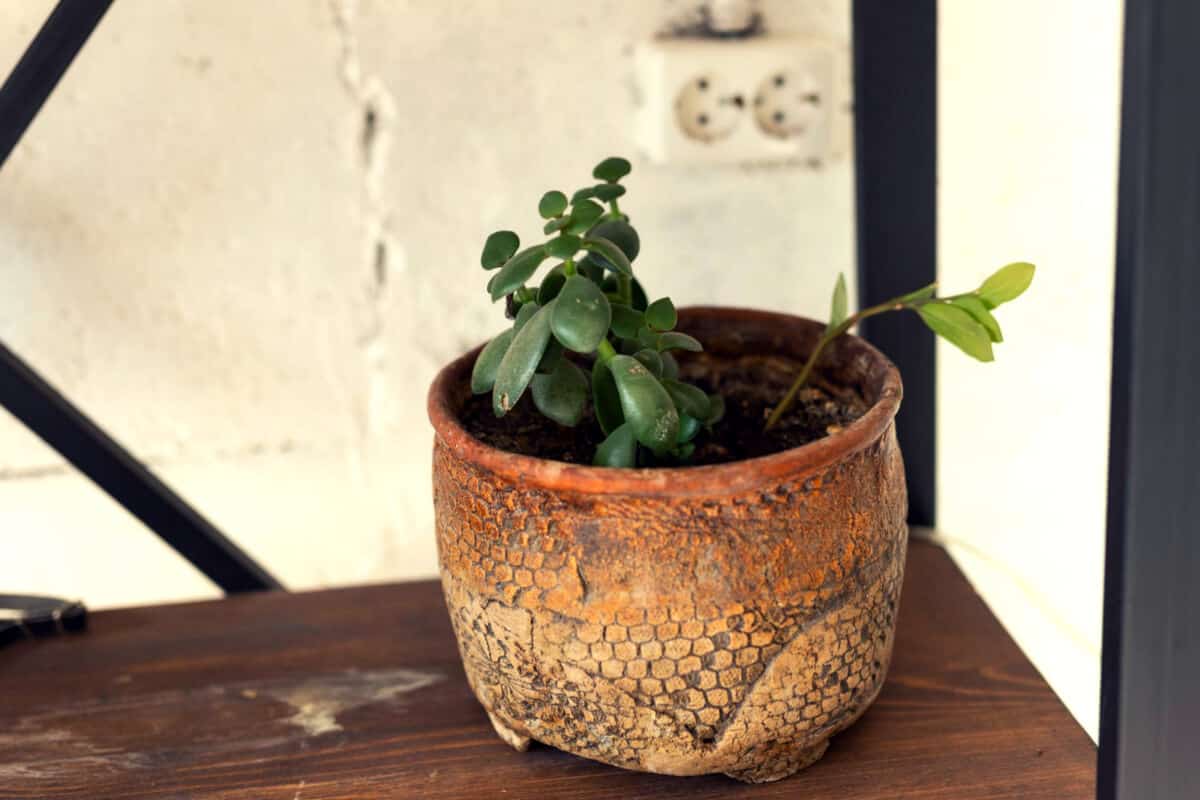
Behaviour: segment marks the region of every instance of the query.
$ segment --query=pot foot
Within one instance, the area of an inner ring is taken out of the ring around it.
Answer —
[[[519,752],[524,752],[528,750],[531,742],[531,738],[525,735],[519,734],[496,716],[488,711],[489,718],[496,732],[502,740]]]
[[[757,763],[748,763],[743,769],[736,769],[725,772],[728,777],[747,783],[768,783],[788,777],[818,761],[825,754],[829,743],[827,739],[797,750],[782,742],[754,754]]]

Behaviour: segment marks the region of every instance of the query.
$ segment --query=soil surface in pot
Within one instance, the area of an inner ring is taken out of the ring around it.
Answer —
[[[771,454],[803,445],[835,432],[863,415],[869,406],[853,387],[835,387],[815,374],[787,415],[769,433],[762,430],[771,408],[785,393],[802,365],[793,359],[774,356],[748,355],[731,358],[698,353],[679,358],[681,378],[708,391],[722,394],[726,404],[726,416],[709,431],[701,431],[696,440],[697,450],[684,467],[723,463]],[[490,394],[470,396],[462,408],[460,419],[472,436],[498,449],[539,458],[590,465],[596,447],[604,437],[589,413],[575,428],[563,426],[539,415],[527,391],[513,410],[499,420],[493,415]],[[588,364],[580,364],[589,373]]]

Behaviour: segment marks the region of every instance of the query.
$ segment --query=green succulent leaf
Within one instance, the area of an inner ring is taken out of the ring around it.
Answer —
[[[827,330],[831,330],[845,321],[848,315],[848,297],[844,274],[839,273],[832,296],[830,316],[828,323]]]
[[[627,189],[620,184],[612,183],[607,183],[596,186],[594,196],[603,202],[609,202],[625,194]]]
[[[703,350],[703,347],[699,341],[689,335],[680,332],[672,331],[659,334],[657,345],[657,349],[661,351],[673,349],[679,349],[694,352],[699,352]]]
[[[515,232],[503,230],[491,233],[486,239],[481,256],[481,264],[485,270],[495,269],[504,265],[516,252],[519,247],[519,237]]]
[[[641,347],[658,350],[659,348],[659,334],[644,325],[638,332],[637,339]]]
[[[566,195],[560,191],[553,190],[545,193],[539,202],[538,207],[539,214],[544,218],[552,218],[561,215],[567,207],[568,203]]]
[[[574,192],[570,201],[573,205],[579,202],[579,201],[591,198],[595,196],[595,186],[588,186],[580,189]]]
[[[550,270],[543,279],[538,291],[537,300],[539,304],[544,305],[556,297],[565,283],[566,277],[564,265],[560,264]]]
[[[668,331],[673,329],[677,323],[677,312],[670,298],[660,298],[649,305],[644,313],[646,324],[651,328],[658,331]]]
[[[573,205],[570,217],[571,222],[566,229],[569,233],[576,235],[584,235],[604,213],[603,207],[591,199],[585,199]]]
[[[568,277],[555,302],[555,310],[550,323],[555,337],[568,349],[583,353],[594,352],[608,332],[612,314],[609,301],[593,282],[577,274]]]
[[[663,378],[661,382],[680,412],[691,416],[699,420],[707,419],[711,411],[708,395],[702,389],[675,379]]]
[[[936,284],[932,284],[896,298],[896,303],[900,305],[905,305],[923,302],[933,297],[937,288]]]
[[[966,311],[977,322],[984,327],[993,343],[1001,343],[1003,339],[1002,332],[998,322],[988,309],[980,298],[974,295],[963,295],[949,300],[952,304]]]
[[[576,236],[564,233],[550,240],[546,244],[546,251],[550,256],[563,259],[571,259],[579,251],[581,243],[581,239]]]
[[[549,341],[551,335],[549,321],[557,300],[540,307],[516,333],[499,363],[493,388],[493,410],[497,417],[503,416],[514,407],[532,379]]]
[[[516,314],[513,328],[514,332],[519,332],[532,317],[539,310],[540,306],[537,302],[529,302],[520,306]]]
[[[690,442],[686,442],[676,447],[674,451],[673,451],[676,458],[680,461],[686,461],[690,459],[695,450],[695,445]]]
[[[1016,262],[1003,267],[985,280],[977,292],[980,299],[989,310],[1020,296],[1031,284],[1035,271],[1035,265],[1025,262]]]
[[[502,358],[508,349],[515,333],[513,329],[509,328],[491,340],[480,352],[473,367],[471,378],[471,389],[474,394],[483,394],[491,391],[495,382],[496,373]]]
[[[660,355],[663,365],[663,376],[669,378],[678,379],[679,375],[679,369],[678,362],[670,352],[661,352]]]
[[[588,393],[588,380],[584,373],[577,366],[567,359],[561,359],[550,374],[535,374],[531,383],[531,395],[538,410],[547,417],[564,426],[573,427],[581,420],[585,410]]]
[[[698,419],[685,413],[680,412],[680,430],[677,439],[677,443],[682,444],[689,442],[696,436],[703,427],[703,423]]]
[[[565,348],[552,336],[548,342],[545,350],[536,370],[539,373],[551,373],[564,359]]]
[[[954,305],[946,303],[929,303],[918,307],[918,312],[925,324],[937,334],[956,346],[972,357],[985,363],[994,360],[990,338],[986,329],[966,311]]]
[[[597,447],[593,462],[594,466],[601,466],[621,468],[632,468],[636,466],[636,457],[637,441],[632,426],[626,423],[620,425],[608,434],[607,438]]]
[[[643,327],[645,323],[643,312],[636,311],[629,306],[619,303],[613,303],[611,327],[613,332],[619,337],[626,338],[636,338],[639,329]]]
[[[545,224],[542,231],[547,234],[556,232],[568,226],[572,222],[569,216],[553,218]]]
[[[597,359],[594,363],[591,376],[593,405],[596,416],[602,430],[606,435],[610,434],[618,427],[624,423],[624,418],[618,389],[611,371],[603,361]]]
[[[604,281],[605,273],[603,263],[599,259],[595,259],[590,252],[585,259],[577,264],[577,269],[580,274],[586,277],[599,285]]]
[[[618,181],[631,172],[631,165],[629,161],[623,158],[617,157],[609,157],[597,164],[593,171],[593,177],[611,183]]]
[[[582,240],[582,247],[600,257],[606,267],[627,276],[633,276],[631,263],[621,248],[609,240],[588,236]]]
[[[544,244],[538,244],[523,250],[512,257],[489,282],[489,292],[493,301],[497,300],[512,292],[527,281],[547,257]]]
[[[657,351],[650,349],[642,349],[634,352],[633,357],[643,364],[655,377],[661,378],[663,367],[661,356]]]
[[[710,413],[704,420],[705,425],[711,428],[724,417],[726,409],[725,401],[722,395],[716,393],[708,395],[708,399],[710,404]]]
[[[616,355],[609,362],[609,367],[616,382],[625,419],[632,426],[636,440],[657,454],[665,452],[675,444],[679,429],[679,415],[670,396],[662,385],[641,362],[630,356]]]
[[[597,224],[587,232],[590,237],[606,239],[617,245],[631,262],[636,259],[640,251],[640,238],[636,230],[628,222],[618,219],[606,219]]]

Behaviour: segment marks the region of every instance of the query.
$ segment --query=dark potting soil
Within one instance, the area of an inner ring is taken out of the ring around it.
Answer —
[[[868,405],[854,389],[830,386],[816,374],[802,390],[792,408],[770,432],[762,429],[773,405],[783,397],[802,364],[788,358],[754,355],[727,358],[698,353],[680,359],[680,378],[725,398],[726,414],[710,431],[702,431],[695,440],[697,447],[691,459],[681,466],[725,463],[765,455],[804,445],[841,429],[864,414]],[[498,449],[535,457],[590,465],[596,447],[604,438],[590,411],[575,428],[562,426],[540,415],[527,392],[505,418],[494,417],[490,394],[471,396],[461,412],[462,423],[473,436]]]

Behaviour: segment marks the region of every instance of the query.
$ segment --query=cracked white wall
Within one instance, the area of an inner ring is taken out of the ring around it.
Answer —
[[[536,200],[547,187],[567,188],[604,155],[634,153],[632,45],[693,11],[697,2],[421,2],[121,0],[112,9],[0,175],[0,340],[11,346],[293,588],[435,574],[425,390],[438,366],[499,329],[498,310],[485,296],[477,249],[488,231],[505,225],[532,234]],[[627,205],[643,233],[644,280],[680,303],[717,302],[823,315],[833,276],[853,264],[851,170],[845,161],[820,170],[651,168],[636,158]],[[0,588],[76,595],[97,606],[216,595],[210,585],[6,414],[0,413]],[[771,29],[848,39],[849,0],[769,0],[762,5]],[[7,71],[53,5],[52,0],[0,4],[0,70]]]

